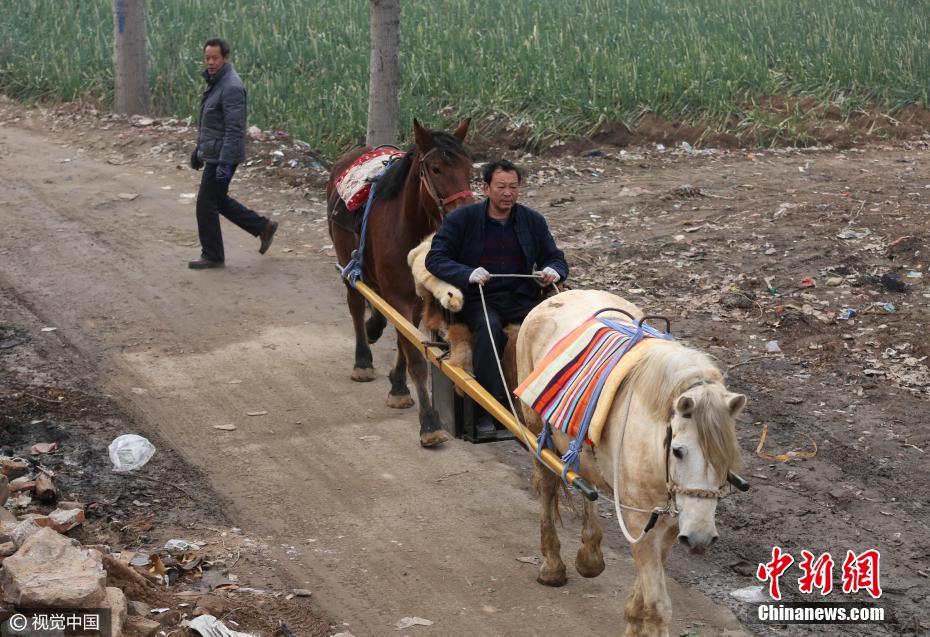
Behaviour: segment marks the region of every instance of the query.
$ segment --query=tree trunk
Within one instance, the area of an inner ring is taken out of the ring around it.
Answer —
[[[147,44],[144,0],[113,0],[114,30],[114,93],[113,110],[118,113],[133,114],[147,114],[149,110],[149,93],[147,79]]]
[[[371,22],[370,37],[371,49],[368,121],[366,141],[370,147],[396,143],[399,72],[400,0],[371,0]]]

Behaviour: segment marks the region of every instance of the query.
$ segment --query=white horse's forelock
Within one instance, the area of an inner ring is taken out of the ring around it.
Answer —
[[[708,383],[697,399],[692,417],[698,431],[699,440],[706,459],[720,477],[724,477],[729,470],[737,468],[740,463],[740,450],[735,431],[735,426],[727,400],[728,393],[723,385],[723,376],[713,360],[706,354],[673,341],[661,341],[655,343],[639,362],[628,380],[631,385],[649,389],[643,392],[646,404],[660,422],[669,422],[673,414],[675,401],[684,393],[697,384],[704,382]]]

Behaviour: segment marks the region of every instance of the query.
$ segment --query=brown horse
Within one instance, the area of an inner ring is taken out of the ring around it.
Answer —
[[[361,279],[415,326],[420,322],[422,309],[407,260],[408,253],[428,235],[438,229],[446,213],[457,207],[475,201],[471,188],[472,162],[462,144],[471,120],[465,119],[453,133],[426,130],[414,119],[414,146],[392,164],[377,183],[367,222]],[[391,387],[387,405],[394,408],[405,408],[414,405],[405,379],[408,371],[415,386],[419,403],[420,443],[425,447],[439,445],[448,439],[431,404],[426,385],[427,362],[414,346],[398,334],[397,356],[389,376]],[[347,283],[347,299],[356,337],[355,360],[351,380],[362,382],[374,380],[373,360],[369,345],[379,338],[386,324],[385,318],[374,310],[366,324],[364,319],[366,303],[363,296]],[[334,220],[347,217],[346,205],[335,193],[335,180],[360,156],[371,149],[366,147],[352,150],[334,163],[327,187],[329,229],[340,265],[346,266],[359,242],[359,234]]]

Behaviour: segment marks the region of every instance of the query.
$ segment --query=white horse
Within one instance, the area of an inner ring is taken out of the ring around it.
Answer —
[[[740,451],[735,433],[735,418],[745,405],[746,396],[727,391],[720,371],[707,355],[674,341],[657,339],[616,391],[597,449],[585,444],[579,473],[603,492],[613,492],[618,516],[623,506],[624,533],[633,539],[645,529],[652,510],[666,506],[674,515],[661,515],[656,525],[631,546],[638,576],[626,605],[626,637],[667,637],[671,611],[663,567],[675,539],[699,554],[716,542],[715,512],[719,495],[731,470],[739,467]],[[608,292],[576,290],[555,295],[535,308],[524,321],[517,340],[517,371],[520,379],[525,379],[556,342],[600,309],[619,308],[641,319],[641,310],[623,299]],[[558,517],[558,494],[561,478],[536,461],[533,481],[539,492],[542,564],[536,581],[549,586],[563,586],[567,579],[554,522]],[[585,577],[596,577],[606,567],[601,549],[602,529],[594,504],[583,498],[582,545],[574,561],[577,572]],[[537,414],[523,404],[524,420],[537,433],[543,424]],[[561,456],[571,439],[556,430],[552,439]],[[626,320],[620,313],[603,312],[601,316]]]

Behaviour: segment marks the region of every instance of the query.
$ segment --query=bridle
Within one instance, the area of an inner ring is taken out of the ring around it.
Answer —
[[[419,166],[419,175],[421,184],[426,190],[435,203],[438,211],[440,221],[447,213],[449,204],[453,203],[460,200],[476,196],[473,190],[464,190],[443,198],[439,195],[428,169],[426,160],[439,149],[435,147],[418,157]]]
[[[695,489],[682,487],[673,481],[670,476],[671,448],[672,430],[671,417],[667,424],[664,447],[665,451],[665,459],[667,498],[667,506],[673,506],[673,502],[676,495],[708,499],[718,499],[726,493],[727,480],[716,490],[706,489]],[[696,387],[713,383],[721,384],[717,381],[701,380],[689,386],[682,394]],[[674,503],[675,508],[673,517],[678,514],[677,503]]]
[[[674,519],[680,514],[677,505],[677,495],[707,499],[718,499],[726,493],[728,482],[745,491],[749,487],[742,479],[729,472],[724,482],[718,489],[694,489],[680,486],[672,480],[670,473],[672,429],[672,416],[667,420],[664,444],[666,487],[666,502],[664,506],[651,509],[644,509],[621,504],[619,500],[619,467],[615,468],[613,485],[614,493],[614,501],[618,522],[625,537],[632,544],[638,543],[656,524],[660,515],[666,515]],[[624,522],[621,509],[652,514],[638,537],[632,537]],[[632,395],[628,394],[626,398],[625,410],[617,455],[620,459]],[[719,382],[715,381],[702,380],[693,384],[683,391],[682,394],[696,387]]]

